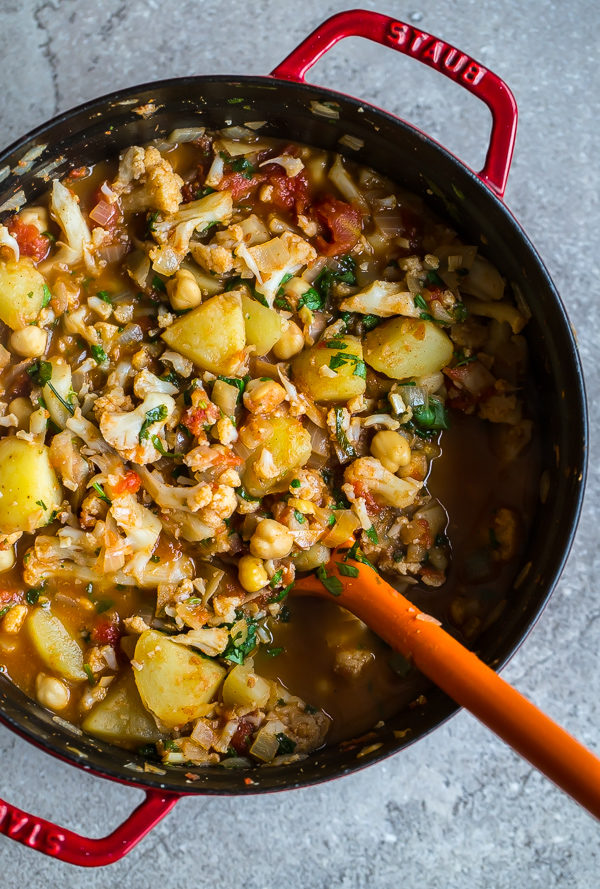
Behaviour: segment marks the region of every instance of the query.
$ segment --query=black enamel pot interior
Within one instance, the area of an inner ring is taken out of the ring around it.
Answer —
[[[500,619],[477,641],[479,655],[488,663],[500,667],[523,641],[554,588],[571,546],[582,499],[586,464],[587,425],[583,379],[572,332],[555,287],[530,241],[501,201],[467,167],[417,130],[393,117],[356,100],[320,88],[264,78],[195,77],[168,81],[130,89],[86,104],[59,117],[24,137],[0,155],[0,221],[12,209],[46,191],[50,177],[63,176],[70,169],[116,156],[123,148],[164,136],[176,127],[204,125],[215,128],[252,121],[267,121],[261,133],[342,151],[424,197],[430,206],[449,221],[469,243],[484,244],[485,254],[521,292],[533,314],[527,330],[542,441],[542,468],[546,475],[547,497],[537,508],[517,588],[507,591],[508,605]],[[217,768],[200,771],[199,779],[190,783],[183,770],[171,770],[162,775],[143,772],[143,760],[121,749],[80,734],[27,697],[4,676],[0,674],[0,719],[11,729],[71,763],[127,783],[188,793],[238,794],[298,787],[343,775],[398,751],[438,726],[458,708],[438,689],[430,689],[426,706],[402,712],[378,731],[379,749],[357,760],[357,749],[330,747],[294,766],[261,768],[241,772]],[[327,120],[311,111],[311,100],[337,102],[339,120]],[[361,149],[349,152],[337,142],[346,133],[363,141]],[[157,110],[146,118],[135,110],[151,102]],[[411,729],[399,740],[393,731]],[[253,784],[244,782],[250,773]]]

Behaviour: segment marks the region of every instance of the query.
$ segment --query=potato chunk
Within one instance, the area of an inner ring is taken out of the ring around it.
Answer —
[[[13,330],[20,330],[36,320],[43,305],[45,280],[29,258],[21,257],[18,262],[12,261],[0,264],[0,319]]]
[[[62,490],[49,458],[49,448],[42,444],[13,437],[9,437],[0,441],[0,533],[9,534],[22,531],[30,533],[48,523],[54,510],[58,509],[62,501]]]
[[[280,338],[281,334],[281,318],[275,310],[262,305],[257,301],[244,294],[241,298],[247,343],[256,346],[256,355],[262,356],[269,352]]]
[[[334,337],[328,341],[323,341],[299,354],[292,363],[292,375],[295,382],[317,402],[343,403],[364,393],[366,386],[366,375],[361,342],[357,337],[347,335]]]
[[[408,318],[398,317],[380,325],[368,333],[365,339],[365,361],[376,370],[394,379],[404,379],[432,374],[440,370],[450,362],[453,352],[453,345],[448,336],[433,322]]]
[[[268,681],[254,673],[250,663],[242,665],[236,665],[231,671],[225,680],[223,686],[223,701],[226,706],[231,707],[239,706],[260,709],[266,706],[271,692],[271,685]]]
[[[113,683],[104,699],[93,708],[82,723],[82,728],[96,737],[115,743],[129,742],[136,744],[151,743],[159,739],[160,735],[154,719],[144,708],[133,677],[133,671],[128,671],[122,678]]]
[[[147,630],[139,637],[133,658],[138,666],[134,671],[134,678],[144,706],[170,727],[179,726],[206,714],[206,703],[211,702],[227,671],[216,662],[187,647],[173,642],[165,635],[153,630]]]
[[[241,295],[238,290],[213,296],[198,307],[181,317],[162,334],[163,338],[170,347],[191,360],[199,367],[215,374],[236,375],[244,368],[246,336],[242,308]]]
[[[270,492],[286,490],[296,470],[307,463],[312,451],[310,434],[295,417],[277,417],[265,420],[267,428],[260,444],[248,457],[242,477],[243,486],[252,497],[261,497]]]
[[[39,607],[34,610],[27,619],[26,627],[35,649],[47,667],[67,679],[74,681],[86,680],[86,674],[83,668],[83,653],[78,643],[68,632],[61,621],[44,608]]]

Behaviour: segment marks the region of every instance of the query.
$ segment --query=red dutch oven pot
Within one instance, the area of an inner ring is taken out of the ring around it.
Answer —
[[[204,125],[214,128],[256,120],[267,121],[260,132],[343,152],[414,191],[443,216],[450,217],[468,243],[485,244],[485,252],[523,296],[533,313],[527,328],[547,494],[535,518],[516,586],[506,594],[510,604],[501,619],[478,640],[478,651],[485,662],[502,666],[524,639],[554,588],[570,549],[582,501],[586,464],[587,420],[583,380],[574,341],[560,298],[534,247],[502,201],[515,141],[517,110],[513,95],[501,79],[458,49],[414,27],[375,12],[356,10],[332,16],[304,40],[268,77],[191,77],[141,85],[89,102],[39,127],[0,154],[0,216],[45,191],[50,177],[63,176],[71,167],[93,164],[129,146],[162,137],[176,127]],[[432,688],[426,707],[401,713],[378,731],[381,748],[360,759],[348,745],[326,748],[294,766],[228,770],[218,767],[200,770],[192,781],[184,769],[145,773],[143,758],[85,735],[27,697],[4,676],[0,674],[0,720],[12,730],[56,757],[100,776],[145,790],[146,798],[111,835],[91,840],[0,801],[0,833],[65,862],[86,866],[106,865],[123,857],[185,794],[241,795],[297,788],[343,775],[395,753],[442,723],[458,707],[440,691]],[[484,168],[476,174],[438,144],[407,123],[357,99],[304,83],[305,72],[331,47],[346,36],[362,36],[424,62],[471,92],[488,106],[494,119]],[[140,117],[140,106],[155,105],[154,113]],[[411,729],[399,740],[393,729]]]

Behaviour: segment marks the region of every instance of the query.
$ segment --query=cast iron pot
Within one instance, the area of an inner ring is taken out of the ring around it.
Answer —
[[[0,217],[47,190],[49,178],[63,176],[73,167],[93,164],[130,146],[163,136],[176,127],[204,124],[212,128],[260,120],[268,122],[260,132],[343,152],[420,194],[441,216],[450,216],[468,242],[485,245],[485,253],[522,294],[533,313],[527,331],[538,404],[547,494],[535,517],[518,585],[507,593],[510,608],[477,643],[481,658],[497,667],[505,663],[528,633],[556,584],[572,542],[581,505],[586,467],[587,423],[583,379],[574,339],[558,293],[529,239],[502,202],[515,137],[517,112],[511,91],[496,75],[441,40],[380,14],[359,10],[341,13],[327,20],[267,77],[188,77],[138,86],[89,102],[48,122],[0,154]],[[211,794],[242,795],[303,787],[346,774],[391,755],[430,732],[457,710],[456,704],[437,689],[430,690],[426,707],[402,713],[378,732],[382,747],[358,760],[359,747],[330,747],[293,766],[228,770],[219,767],[199,771],[195,781],[186,776],[186,769],[145,773],[143,758],[87,736],[37,704],[2,675],[0,679],[0,720],[12,730],[53,755],[84,770],[146,791],[146,799],[109,837],[87,839],[0,801],[0,832],[62,861],[97,867],[122,858],[184,795]],[[341,37],[363,36],[422,61],[469,90],[489,106],[494,120],[485,167],[477,174],[416,128],[365,102],[304,83],[305,72]],[[402,739],[394,738],[393,729],[411,729]],[[344,134],[360,141],[339,140]]]

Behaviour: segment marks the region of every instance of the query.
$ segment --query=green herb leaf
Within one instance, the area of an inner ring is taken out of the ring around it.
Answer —
[[[379,540],[377,532],[374,526],[372,524],[369,529],[365,530],[365,533],[369,540],[374,544],[378,544]]]
[[[83,664],[83,668],[87,676],[90,686],[95,686],[96,682],[91,666],[87,663]]]
[[[348,344],[343,341],[339,339],[334,338],[325,342],[323,345],[328,348],[332,349],[334,348],[343,350],[348,348]]]
[[[153,289],[161,293],[166,293],[166,286],[164,281],[156,273],[152,279],[151,286]]]
[[[26,602],[30,605],[34,605],[38,602],[42,589],[40,588],[33,588],[26,591],[25,598]]]
[[[248,494],[243,487],[236,488],[236,493],[243,499],[249,502],[257,502],[259,499]]]
[[[102,347],[98,345],[92,345],[90,350],[93,357],[96,363],[100,365],[108,360],[108,356]]]
[[[421,405],[417,405],[412,408],[413,412],[413,420],[419,428],[429,431],[448,429],[448,418],[446,410],[440,399],[435,396],[430,396],[428,406]]]
[[[359,574],[359,570],[355,567],[347,564],[343,562],[337,562],[339,573],[345,576],[356,578]]]
[[[369,331],[375,328],[383,320],[378,315],[368,314],[363,316],[362,320],[362,324],[365,331]]]
[[[344,557],[344,561],[353,560],[369,566],[374,570],[377,571],[376,567],[365,557],[360,548],[358,542],[355,542]]]
[[[146,223],[146,235],[149,236],[155,232],[155,224],[157,220],[159,215],[159,211],[157,210],[147,214]]]
[[[43,500],[42,501],[41,499],[36,501],[36,505],[40,506],[42,510],[43,509],[45,512],[47,509],[47,507]]]
[[[429,310],[428,309],[428,305],[422,294],[419,293],[415,295],[413,300],[415,307],[425,311]]]
[[[294,580],[290,584],[281,590],[274,596],[268,600],[270,604],[278,603],[284,600],[288,595],[292,589],[294,585]]]
[[[153,435],[151,439],[153,444],[155,448],[161,455],[161,456],[177,460],[181,460],[184,456],[181,454],[168,452],[164,447],[160,439],[157,435]]]
[[[5,606],[1,609],[0,610],[0,619],[2,619],[8,612],[13,606],[12,603],[10,604]]]
[[[230,385],[238,389],[238,393],[237,400],[239,402],[245,390],[248,379],[246,378],[233,378],[220,375],[219,374],[218,379],[225,382]]]
[[[97,613],[103,613],[107,611],[114,606],[114,601],[107,599],[101,599],[96,602],[95,605]]]
[[[42,309],[48,306],[51,300],[52,296],[49,288],[47,284],[43,284],[43,290]]]
[[[324,303],[324,299],[317,291],[317,290],[311,287],[300,296],[297,305],[297,312],[305,305],[312,312],[321,310]]]
[[[149,438],[149,427],[156,422],[157,422],[167,419],[168,411],[166,405],[160,404],[146,412],[144,421],[139,433],[139,441],[141,442]]]
[[[56,238],[51,232],[47,231],[43,231],[41,234],[48,239],[51,243],[55,243],[56,242]]]
[[[293,753],[296,748],[296,742],[295,742],[282,732],[280,732],[275,735],[279,745],[278,748],[278,755],[284,754],[289,754]]]
[[[221,657],[233,663],[243,664],[247,656],[253,651],[257,644],[256,634],[258,623],[246,617],[247,631],[246,639],[242,643],[230,636],[229,642]]]
[[[272,577],[269,582],[270,588],[274,589],[281,580],[283,575],[283,569],[279,569]]]
[[[255,173],[255,169],[251,162],[246,157],[242,156],[229,161],[229,164],[232,170],[243,174],[244,178],[250,180]]]
[[[298,488],[301,486],[301,482],[298,478],[294,478],[290,483],[291,488]]]
[[[103,301],[112,306],[112,300],[109,292],[105,290],[101,290],[96,293],[96,296]]]
[[[267,648],[265,651],[266,655],[270,657],[276,657],[283,653],[284,649],[283,647],[274,647],[272,648]]]
[[[50,381],[52,373],[52,366],[50,362],[44,361],[36,361],[27,369],[27,373],[38,385],[43,386]]]
[[[339,578],[327,575],[324,565],[320,565],[316,571],[316,575],[328,592],[334,596],[340,596],[343,590],[343,585]]]
[[[435,285],[443,288],[446,286],[444,282],[437,272],[433,270],[429,270],[426,276],[426,283]]]
[[[72,415],[74,415],[74,410],[73,406],[66,401],[60,394],[49,379],[47,382],[48,387],[66,410]]]
[[[350,442],[343,427],[343,420],[344,416],[342,407],[335,407],[335,422],[336,438],[341,449],[344,455],[350,458],[353,458],[357,456],[354,448]]]
[[[109,504],[112,503],[111,499],[107,496],[100,484],[96,482],[93,482],[92,486],[98,495],[100,499]]]
[[[296,509],[294,509],[294,516],[296,520],[297,521],[301,524],[303,524],[307,521],[305,517],[301,512]]]

